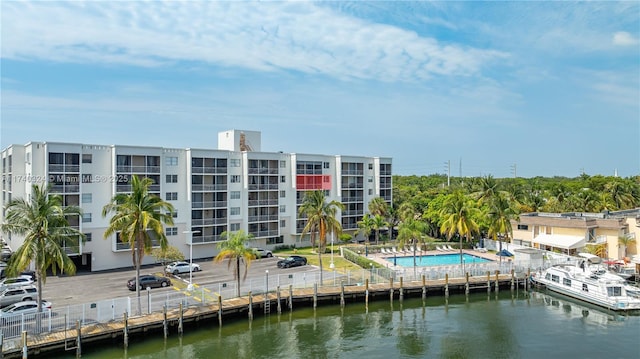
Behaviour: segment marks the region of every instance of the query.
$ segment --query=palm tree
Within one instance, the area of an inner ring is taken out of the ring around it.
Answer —
[[[426,227],[424,222],[419,219],[409,218],[399,224],[398,235],[397,239],[400,247],[404,247],[408,243],[412,243],[413,248],[414,272],[416,268],[416,251],[418,244],[422,244],[423,242],[425,230]]]
[[[511,220],[517,220],[518,216],[509,199],[506,195],[500,193],[496,195],[490,200],[488,213],[487,214],[489,222],[488,234],[496,241],[497,241],[499,237],[504,237],[508,243],[513,234],[513,228],[512,230]],[[500,241],[500,250],[502,250],[502,241]],[[503,259],[501,255],[499,259]]]
[[[365,214],[362,219],[362,220],[357,222],[358,228],[359,228],[357,232],[363,235],[365,239],[365,251],[368,256],[368,250],[369,238],[374,228],[374,221],[370,214]]]
[[[383,217],[387,217],[389,213],[389,206],[387,202],[381,197],[375,197],[369,202],[368,207],[369,211],[373,216],[378,215],[382,216]]]
[[[441,213],[444,218],[441,227],[441,232],[445,234],[449,240],[457,233],[460,241],[460,264],[463,264],[462,242],[464,237],[468,243],[471,235],[479,231],[478,225],[474,220],[479,210],[475,205],[473,201],[468,198],[461,190],[457,190],[445,199]]]
[[[117,234],[122,242],[127,243],[132,250],[132,258],[133,264],[136,269],[136,282],[140,276],[140,266],[144,256],[151,252],[155,240],[159,240],[160,248],[165,249],[167,245],[167,240],[164,229],[162,224],[173,226],[172,214],[174,210],[173,206],[156,195],[149,193],[149,187],[153,184],[153,180],[149,178],[140,179],[134,174],[131,179],[131,193],[118,193],[112,198],[111,202],[103,207],[102,216],[106,217],[109,213],[113,213],[108,226],[104,233],[104,240],[115,234]],[[138,304],[138,316],[141,310],[140,285],[136,285],[136,292]]]
[[[622,246],[624,246],[623,257],[623,258],[627,257],[627,250],[631,245],[636,243],[636,241],[635,237],[627,236],[622,236],[618,237],[618,244]]]
[[[338,209],[343,210],[345,205],[334,200],[327,203],[324,192],[320,191],[312,191],[306,193],[299,209],[299,213],[307,218],[307,222],[301,234],[310,233],[311,237],[312,247],[315,243],[315,237],[316,231],[319,235],[318,241],[318,255],[320,270],[320,281],[322,284],[322,256],[326,243],[326,236],[328,232],[334,232],[338,237],[342,231],[342,227],[339,221],[335,218]]]
[[[18,198],[11,201],[6,208],[5,223],[0,227],[4,233],[13,233],[24,236],[24,242],[10,258],[7,269],[7,276],[15,276],[29,267],[33,261],[37,278],[37,292],[38,311],[42,311],[42,287],[46,282],[47,272],[50,268],[54,276],[59,269],[61,273],[75,274],[76,267],[64,250],[65,245],[76,242],[85,236],[78,230],[69,226],[68,217],[73,216],[80,216],[82,212],[78,206],[63,206],[62,196],[50,194],[48,187],[33,184],[30,199]]]
[[[383,216],[376,214],[373,218],[372,220],[373,224],[373,229],[375,229],[376,246],[377,244],[378,246],[379,242],[380,230],[385,227],[389,227],[389,223],[385,220]]]
[[[247,242],[253,238],[253,235],[245,233],[243,230],[238,231],[229,233],[225,231],[220,235],[227,240],[218,244],[220,251],[214,259],[214,262],[218,263],[226,259],[228,260],[228,269],[233,265],[234,273],[234,278],[237,282],[237,295],[239,298],[241,294],[240,289],[241,281],[240,277],[241,267],[243,263],[245,270],[241,280],[245,280],[252,260],[256,258],[256,254],[254,250],[247,247]]]

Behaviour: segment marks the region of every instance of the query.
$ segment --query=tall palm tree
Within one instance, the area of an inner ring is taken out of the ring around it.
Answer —
[[[75,274],[76,267],[64,250],[64,244],[76,242],[85,236],[79,230],[69,226],[68,217],[73,216],[80,216],[82,212],[78,206],[63,206],[62,196],[50,194],[48,187],[32,185],[30,199],[16,198],[7,204],[5,222],[1,227],[3,233],[13,233],[24,236],[24,242],[10,258],[7,268],[7,276],[15,276],[28,268],[34,262],[37,278],[37,289],[38,311],[42,311],[42,287],[46,282],[47,272],[50,268],[54,276],[59,269],[61,273]]]
[[[131,193],[117,193],[108,204],[103,207],[102,216],[105,217],[109,214],[113,214],[107,228],[104,233],[104,240],[115,234],[119,236],[121,241],[129,244],[132,251],[132,259],[136,272],[136,281],[139,281],[140,273],[140,266],[145,254],[149,254],[154,244],[154,240],[158,240],[162,249],[167,248],[167,240],[163,225],[173,226],[172,214],[174,210],[173,206],[156,195],[149,193],[149,188],[154,182],[149,178],[140,179],[134,174],[131,179]],[[138,316],[141,310],[140,285],[136,285],[136,292],[138,304]]]
[[[254,250],[247,247],[247,243],[253,238],[253,235],[245,233],[243,230],[229,233],[225,231],[220,235],[227,239],[217,245],[220,251],[214,259],[214,262],[218,263],[226,259],[228,260],[228,269],[233,265],[234,273],[234,278],[237,282],[237,296],[240,297],[241,273],[241,264],[244,265],[245,270],[241,280],[245,280],[252,260],[256,258],[256,254]]]
[[[375,197],[369,202],[368,207],[369,212],[374,216],[379,215],[383,217],[387,217],[389,213],[389,206],[387,202],[381,197]]]
[[[389,223],[385,220],[383,216],[379,214],[377,214],[372,218],[373,224],[373,228],[375,231],[376,245],[380,244],[379,243],[380,231],[382,228],[389,227]]]
[[[500,193],[494,196],[490,201],[487,215],[489,222],[488,234],[496,241],[502,236],[508,243],[513,235],[511,220],[518,220],[518,215],[511,202],[506,195]],[[500,240],[500,250],[502,250],[502,240]],[[500,255],[500,260],[503,258]]]
[[[326,237],[327,233],[332,232],[339,236],[342,231],[342,227],[340,223],[336,218],[337,209],[343,210],[345,205],[334,200],[327,202],[323,191],[312,191],[306,193],[299,209],[299,213],[307,218],[307,222],[301,234],[310,233],[312,240],[312,245],[314,245],[316,231],[319,236],[317,243],[318,245],[318,255],[320,270],[320,281],[322,284],[322,256],[326,243]]]
[[[398,235],[397,239],[400,247],[404,247],[408,243],[412,243],[413,250],[414,272],[416,267],[416,251],[419,245],[425,242],[424,241],[425,236],[424,235],[426,227],[425,222],[419,219],[409,218],[399,224]]]
[[[370,214],[365,214],[362,219],[362,220],[357,222],[358,230],[356,232],[363,235],[365,239],[365,251],[368,255],[368,250],[369,238],[371,234],[374,229],[374,221]]]
[[[441,213],[444,219],[441,226],[441,232],[445,234],[449,240],[457,233],[459,237],[460,245],[460,264],[463,265],[463,257],[462,246],[463,237],[468,243],[473,233],[479,233],[479,228],[474,219],[477,215],[479,211],[474,202],[467,197],[460,189],[451,194],[445,199]]]

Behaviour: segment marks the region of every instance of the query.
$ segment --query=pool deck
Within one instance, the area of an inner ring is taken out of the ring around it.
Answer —
[[[392,262],[385,258],[393,258],[393,254],[378,252],[376,253],[369,253],[368,258],[381,265],[393,269],[403,269],[407,267],[394,266]],[[475,250],[463,249],[462,253],[486,259],[492,261],[496,262],[500,259],[494,253],[482,252]],[[460,254],[460,249],[455,249],[452,251],[441,251],[437,250],[421,251],[416,251],[416,256],[432,256],[450,254]],[[404,257],[413,257],[413,252],[398,252],[396,254],[397,258]],[[437,265],[432,267],[448,266],[446,265]]]

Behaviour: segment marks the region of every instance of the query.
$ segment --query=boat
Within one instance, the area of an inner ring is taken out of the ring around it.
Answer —
[[[628,284],[623,278],[609,272],[601,266],[598,266],[595,258],[584,256],[584,259],[575,264],[558,264],[533,274],[531,279],[536,285],[543,286],[552,291],[615,311],[627,311],[640,310],[640,289]]]

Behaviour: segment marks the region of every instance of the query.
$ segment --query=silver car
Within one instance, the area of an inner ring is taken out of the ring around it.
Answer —
[[[36,300],[38,292],[36,287],[32,285],[25,286],[13,288],[9,288],[5,290],[0,293],[0,307],[5,307],[15,303],[23,301]]]
[[[197,272],[201,270],[201,268],[199,264],[191,263],[180,261],[176,262],[174,262],[169,264],[165,269],[165,273],[170,273],[175,275],[181,273],[189,273],[190,271],[190,267],[192,272]]]

